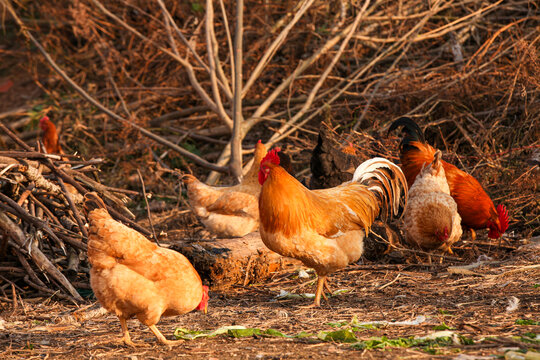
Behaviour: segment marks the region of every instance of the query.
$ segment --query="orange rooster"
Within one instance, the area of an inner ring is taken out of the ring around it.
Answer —
[[[42,135],[42,141],[45,147],[45,151],[49,154],[64,154],[64,153],[59,143],[59,138],[56,127],[53,122],[50,121],[49,117],[45,116],[40,119],[40,127],[43,132]]]
[[[461,218],[457,210],[457,205],[451,196],[444,169],[441,160],[442,152],[436,151],[433,162],[422,169],[409,190],[409,196],[404,213],[404,226],[405,238],[409,244],[417,246],[425,250],[440,249],[444,252],[452,253],[451,246],[462,236]]]
[[[363,253],[363,241],[376,217],[381,213],[386,216],[389,208],[392,215],[397,213],[401,197],[401,187],[407,193],[406,179],[399,167],[385,159],[377,158],[366,161],[356,169],[353,180],[329,189],[309,190],[283,169],[280,165],[280,159],[275,148],[261,161],[259,178],[262,188],[259,200],[260,230],[262,240],[269,249],[282,255],[301,260],[306,266],[314,268],[318,276],[317,288],[314,305],[319,306],[328,274],[345,267],[350,263],[357,261]]]
[[[174,345],[179,342],[167,340],[155,326],[162,316],[182,315],[195,309],[206,311],[208,299],[208,288],[202,285],[200,277],[189,261],[181,254],[172,250],[159,247],[134,230],[112,219],[107,211],[103,202],[95,193],[86,193],[84,208],[88,212],[89,226],[88,257],[91,264],[90,279],[91,286],[97,298],[104,308],[118,316],[121,325],[124,344],[135,346],[128,331],[126,321],[132,317],[137,317],[140,322],[148,326],[160,342],[167,345]]]
[[[450,190],[450,194],[457,203],[459,213],[462,219],[462,225],[471,230],[473,241],[476,236],[474,229],[489,228],[488,237],[492,239],[500,238],[508,228],[508,214],[505,206],[501,204],[496,208],[490,198],[476,179],[470,175],[443,160],[442,163]],[[412,185],[416,177],[424,165],[432,162],[436,150],[426,142],[422,130],[411,118],[403,117],[393,122],[388,133],[402,126],[405,134],[400,146],[400,158],[403,171],[410,187]]]
[[[193,176],[188,174],[183,176],[183,180],[186,185],[189,202],[194,212],[200,219],[207,229],[219,236],[232,237],[240,237],[256,230],[259,226],[258,199],[261,187],[257,180],[257,175],[260,161],[266,154],[266,147],[259,141],[256,146],[253,164],[241,183],[237,185],[228,187],[217,187],[206,185]]]

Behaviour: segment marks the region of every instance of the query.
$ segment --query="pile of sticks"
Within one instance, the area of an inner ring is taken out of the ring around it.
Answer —
[[[39,296],[52,296],[77,302],[84,301],[78,289],[89,289],[88,275],[87,244],[88,231],[86,227],[86,215],[82,210],[84,194],[89,191],[96,191],[108,204],[108,209],[112,216],[146,235],[151,233],[133,222],[135,216],[124,206],[130,195],[137,195],[138,192],[108,187],[100,183],[96,175],[98,170],[95,166],[101,163],[102,159],[82,160],[75,156],[44,154],[36,151],[25,143],[1,123],[0,130],[10,137],[24,151],[0,151],[0,301],[16,301],[17,295],[26,297],[29,292],[37,292]]]

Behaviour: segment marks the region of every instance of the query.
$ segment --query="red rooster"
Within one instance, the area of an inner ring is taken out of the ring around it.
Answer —
[[[327,275],[338,270],[359,259],[364,249],[364,239],[378,215],[386,216],[388,211],[393,215],[398,212],[402,187],[407,197],[406,180],[400,168],[386,159],[376,158],[366,161],[356,169],[352,180],[328,189],[310,190],[305,187],[280,166],[280,159],[275,148],[260,162],[259,181],[262,187],[259,199],[260,232],[263,242],[269,249],[282,255],[301,260],[306,266],[314,268],[318,276],[317,288],[314,305],[319,307]]]
[[[505,206],[501,204],[495,207],[491,199],[476,179],[470,175],[443,160],[442,163],[450,190],[450,194],[457,203],[459,213],[462,219],[462,225],[471,230],[473,241],[476,236],[474,230],[479,229],[489,228],[488,238],[499,239],[509,227],[508,214]],[[402,117],[391,124],[388,133],[402,126],[405,135],[400,145],[400,159],[402,168],[410,188],[423,167],[433,161],[436,150],[426,142],[423,132],[413,120],[407,117]]]

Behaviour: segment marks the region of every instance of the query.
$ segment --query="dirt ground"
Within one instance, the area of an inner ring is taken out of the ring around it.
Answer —
[[[103,312],[89,289],[81,289],[88,297],[85,303],[77,304],[44,297],[27,296],[34,291],[20,281],[28,292],[6,286],[0,294],[0,359],[228,359],[328,359],[351,358],[380,359],[492,359],[510,357],[509,352],[540,352],[540,238],[538,234],[538,140],[534,140],[538,130],[537,60],[525,50],[534,49],[536,40],[524,38],[522,46],[500,64],[456,83],[452,64],[446,68],[435,61],[431,72],[422,72],[388,85],[382,93],[392,94],[392,86],[400,89],[394,97],[374,97],[370,118],[391,119],[410,110],[429,96],[435,99],[422,110],[434,121],[444,120],[428,127],[442,133],[436,137],[457,164],[474,173],[496,201],[507,204],[511,219],[510,230],[501,242],[486,240],[486,231],[479,232],[479,239],[471,245],[468,233],[456,246],[454,255],[428,264],[424,256],[409,251],[374,262],[364,260],[330,276],[331,287],[338,292],[318,308],[311,307],[312,300],[299,295],[314,292],[316,277],[310,269],[291,267],[276,273],[264,282],[222,290],[211,289],[208,314],[193,312],[183,316],[162,319],[157,326],[169,340],[178,327],[192,331],[211,331],[232,326],[280,331],[287,337],[264,334],[236,337],[232,330],[220,335],[179,341],[173,349],[159,344],[149,329],[135,320],[128,321],[132,339],[142,345],[133,349],[120,342],[120,324],[115,316]],[[141,185],[134,169],[142,168],[148,192],[161,196],[150,202],[154,208],[152,216],[166,218],[166,211],[177,220],[155,224],[158,231],[181,232],[176,238],[197,238],[202,227],[181,201],[177,179],[163,175],[158,162],[152,158],[153,151],[166,155],[166,151],[137,137],[126,139],[128,132],[114,126],[77,96],[65,95],[58,76],[51,72],[34,50],[28,56],[27,46],[14,23],[0,41],[0,52],[4,56],[0,69],[0,117],[3,123],[17,128],[22,139],[34,145],[39,135],[37,123],[42,114],[49,114],[59,125],[62,142],[68,152],[106,159],[101,176],[104,184],[139,190]],[[291,153],[299,174],[306,175],[311,149],[315,146],[320,121],[313,121],[281,145]],[[174,101],[168,96],[148,101],[146,112],[135,109],[144,121],[173,110],[164,106],[191,103],[178,94]],[[334,120],[349,126],[343,119],[357,117],[356,111],[365,107],[363,90],[371,87],[363,81]],[[369,122],[366,117],[363,124],[373,124],[374,129],[361,134],[366,155],[386,139],[379,120]],[[465,49],[471,60],[479,53],[483,57],[489,47],[504,49],[510,45],[493,40],[502,33],[486,30],[485,51],[471,40]],[[20,265],[0,257],[0,285],[9,277],[9,268]],[[474,139],[456,130],[445,118],[452,120],[468,119],[467,126]],[[190,166],[171,152],[164,162],[173,167]],[[384,149],[387,156],[397,161],[398,134],[394,134],[394,147]],[[497,148],[480,137],[484,134],[504,140]],[[199,144],[208,160],[214,145]],[[134,92],[130,99],[136,104],[139,96],[151,99],[145,92]],[[518,43],[520,32],[504,41]],[[39,36],[42,41],[53,31],[47,28]],[[134,211],[141,217],[147,216],[143,206]],[[455,88],[449,88],[443,78],[455,81]],[[292,295],[288,298],[277,298],[283,290]],[[79,285],[89,287],[86,273]],[[484,58],[497,59],[494,49]],[[71,70],[75,76],[81,75],[78,66]],[[78,50],[83,55],[90,60],[92,53]],[[164,77],[179,79],[166,70]],[[152,85],[179,85],[160,83],[158,78]],[[273,131],[273,125],[257,131]],[[95,85],[76,78],[90,88]],[[217,144],[229,138],[216,137]],[[420,339],[432,335],[438,340]]]
[[[479,242],[472,248],[465,240],[456,250],[455,260],[444,259],[442,263],[381,264],[363,263],[353,265],[331,276],[331,286],[342,293],[331,297],[318,308],[309,307],[311,300],[306,298],[276,299],[281,290],[297,294],[314,292],[315,277],[299,278],[298,268],[291,268],[277,273],[267,282],[221,291],[211,291],[208,314],[192,313],[179,317],[162,319],[158,326],[167,338],[173,339],[174,330],[179,327],[190,330],[215,330],[224,326],[240,325],[247,328],[274,329],[288,335],[296,335],[304,331],[312,335],[302,338],[288,338],[259,335],[237,338],[226,334],[209,338],[203,337],[192,340],[181,340],[173,350],[158,344],[149,330],[134,319],[128,323],[134,341],[143,345],[134,349],[119,343],[120,329],[117,317],[99,311],[99,304],[90,301],[81,307],[42,298],[20,300],[16,305],[3,303],[0,342],[0,358],[5,359],[35,358],[80,359],[108,358],[113,359],[169,359],[183,357],[194,359],[223,359],[229,357],[241,359],[316,359],[354,358],[379,359],[410,358],[471,359],[502,357],[507,350],[539,350],[540,278],[540,243],[534,238],[528,241],[516,239],[503,244]],[[443,330],[453,339],[440,344],[426,343],[408,347],[404,339],[429,335]],[[353,343],[320,340],[321,332],[331,332],[350,328],[357,338]],[[387,337],[386,347],[372,349],[377,343],[370,340]],[[395,340],[402,339],[402,346],[397,346]]]

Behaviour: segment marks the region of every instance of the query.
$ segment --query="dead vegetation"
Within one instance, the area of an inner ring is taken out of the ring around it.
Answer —
[[[207,319],[191,313],[182,324],[167,319],[170,334],[177,325],[195,331],[236,324],[264,329],[275,328],[289,335],[331,329],[330,322],[351,322],[354,315],[367,320],[413,320],[419,315],[429,316],[432,322],[410,327],[381,327],[356,333],[362,341],[378,335],[393,339],[430,333],[435,325],[446,324],[459,334],[474,339],[475,344],[456,344],[439,349],[442,358],[451,358],[457,353],[501,355],[500,348],[538,349],[523,340],[526,333],[540,334],[539,326],[515,324],[518,319],[538,320],[538,249],[524,247],[540,234],[540,112],[539,11],[537,2],[521,0],[491,2],[475,0],[441,1],[351,2],[347,1],[245,2],[243,66],[242,119],[232,118],[234,98],[231,46],[236,20],[234,2],[214,2],[214,22],[206,21],[207,2],[77,0],[59,6],[48,1],[20,2],[1,0],[0,7],[11,7],[18,20],[10,14],[4,18],[5,38],[0,41],[0,78],[14,81],[12,91],[0,92],[0,120],[23,141],[36,149],[37,121],[46,114],[61,127],[61,140],[67,153],[77,153],[81,158],[69,157],[69,164],[104,159],[86,167],[100,172],[92,186],[75,177],[80,170],[63,173],[87,190],[100,186],[117,189],[132,198],[131,210],[145,219],[147,206],[141,199],[140,169],[147,191],[153,194],[148,204],[156,231],[169,232],[169,242],[207,239],[207,235],[184,204],[178,179],[166,170],[176,168],[202,176],[215,169],[228,174],[232,125],[236,121],[244,124],[243,155],[248,157],[259,137],[267,144],[278,144],[291,155],[298,178],[309,178],[309,162],[322,119],[329,124],[336,146],[352,144],[360,158],[380,155],[397,161],[397,138],[385,135],[390,122],[403,114],[416,118],[426,134],[427,141],[444,152],[444,158],[478,178],[496,203],[505,203],[510,213],[510,230],[501,243],[488,241],[483,233],[474,245],[465,237],[457,245],[456,256],[444,258],[442,264],[426,265],[422,254],[403,247],[383,259],[351,267],[333,277],[338,286],[349,291],[331,299],[326,310],[304,309],[307,299],[274,300],[281,288],[295,294],[307,292],[315,279],[298,279],[296,269],[277,273],[267,282],[244,285],[211,294],[214,311]],[[77,301],[77,295],[89,295],[84,255],[85,235],[65,195],[44,190],[24,174],[21,161],[51,170],[46,180],[56,186],[71,182],[57,172],[66,162],[56,158],[33,155],[3,131],[0,144],[15,166],[2,168],[2,210],[16,215],[8,219],[24,232],[25,237],[39,240],[21,244],[2,236],[4,246],[0,263],[0,311],[7,322],[0,325],[12,334],[0,339],[6,359],[50,354],[60,358],[90,357],[97,353],[120,358],[132,354],[132,350],[116,346],[110,339],[121,332],[111,316],[63,323],[75,306],[52,302],[58,298]],[[255,337],[244,339],[218,337],[187,342],[179,352],[193,358],[223,357],[235,354],[242,358],[272,358],[281,352],[289,358],[358,356],[348,344],[310,340]],[[47,256],[53,265],[78,291],[73,294],[49,273],[40,271],[27,249],[34,245]],[[418,348],[395,348],[390,352],[361,350],[371,358],[433,356]],[[144,349],[140,355],[170,358],[178,354],[160,348]],[[301,16],[277,47],[274,42],[300,12]],[[64,79],[36,49],[37,43],[64,74]],[[69,275],[69,259],[80,259],[77,275]],[[26,195],[25,216],[9,200],[17,202]],[[52,234],[36,221],[41,208]],[[506,311],[512,296],[520,300],[516,311]],[[54,228],[64,215],[74,227]],[[477,268],[463,267],[486,257],[490,258]],[[17,181],[19,191],[6,190]],[[151,228],[143,218],[138,226]],[[218,53],[209,54],[209,42]]]

